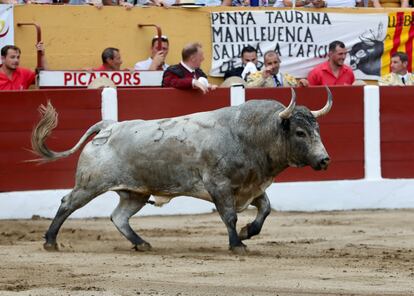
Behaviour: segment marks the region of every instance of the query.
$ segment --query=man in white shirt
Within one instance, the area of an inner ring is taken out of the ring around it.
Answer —
[[[163,35],[161,38],[161,48],[159,48],[158,36],[154,36],[151,43],[151,56],[146,60],[140,61],[135,64],[134,70],[146,70],[159,71],[163,71],[167,69],[169,65],[165,63],[166,58],[168,54],[169,48],[169,42],[167,37]]]
[[[403,52],[395,52],[391,58],[391,73],[381,77],[378,83],[382,86],[391,86],[396,85],[400,86],[409,85],[414,85],[414,74],[408,72],[407,67],[408,69],[408,55]]]

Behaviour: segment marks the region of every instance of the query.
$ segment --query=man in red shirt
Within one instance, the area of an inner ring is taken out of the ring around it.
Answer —
[[[111,47],[104,49],[104,50],[101,55],[102,61],[103,64],[100,67],[92,69],[95,71],[119,71],[121,70],[121,66],[123,62],[121,58],[120,51],[116,48]]]
[[[34,71],[24,68],[20,67],[19,68],[21,51],[17,46],[9,45],[5,45],[1,50],[1,56],[2,64],[0,67],[0,90],[21,90],[28,89],[35,81],[36,75]],[[36,46],[38,51],[42,52],[43,61],[43,66],[45,66],[44,49],[43,42],[39,42]]]
[[[308,81],[310,86],[319,85],[351,85],[355,82],[355,77],[351,67],[344,64],[345,59],[347,54],[347,50],[344,43],[340,41],[333,41],[329,46],[328,60],[325,62],[315,67],[308,75]]]
[[[182,51],[182,61],[178,64],[170,66],[165,70],[162,83],[163,87],[173,87],[179,89],[198,89],[205,94],[210,90],[214,90],[218,86],[209,84],[205,73],[200,68],[201,64],[204,59],[204,54],[200,43],[191,43],[184,47]]]

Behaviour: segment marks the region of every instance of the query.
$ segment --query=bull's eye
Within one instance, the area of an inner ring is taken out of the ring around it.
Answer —
[[[356,57],[361,58],[365,57],[367,55],[365,51],[361,49],[361,50],[358,51],[355,55]]]
[[[297,132],[296,130],[296,136],[299,137],[303,138],[306,137],[306,133],[303,131],[298,130]]]

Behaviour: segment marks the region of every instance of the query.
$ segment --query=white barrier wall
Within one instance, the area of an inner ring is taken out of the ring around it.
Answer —
[[[273,183],[267,190],[273,209],[285,211],[291,210],[302,211],[337,210],[370,208],[414,208],[414,179],[381,179],[379,91],[379,86],[365,86],[364,93],[365,179],[356,180],[304,182]],[[44,190],[40,191],[8,192],[0,193],[0,219],[21,218],[29,218],[36,214],[44,217],[53,217],[60,204],[60,199],[70,190]],[[148,204],[140,211],[138,215],[155,215],[178,214],[203,213],[212,211],[214,204],[188,197],[179,197],[160,208]],[[108,216],[116,206],[118,201],[117,193],[109,192],[97,198],[71,216],[75,218]],[[106,88],[103,92],[102,110],[104,119],[117,120],[117,110],[116,90]],[[237,105],[244,102],[244,88],[238,84],[231,89],[231,105]]]

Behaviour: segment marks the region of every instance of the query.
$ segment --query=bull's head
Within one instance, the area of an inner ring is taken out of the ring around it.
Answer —
[[[292,97],[289,106],[280,112],[279,115],[282,120],[282,127],[286,136],[287,146],[287,156],[289,166],[296,167],[301,167],[309,164],[314,170],[326,169],[330,161],[329,156],[321,140],[319,128],[316,118],[326,114],[330,111],[332,104],[332,95],[328,87],[326,87],[328,95],[327,104],[321,109],[316,111],[312,111],[303,106],[296,106],[296,96],[294,91],[292,88]]]

